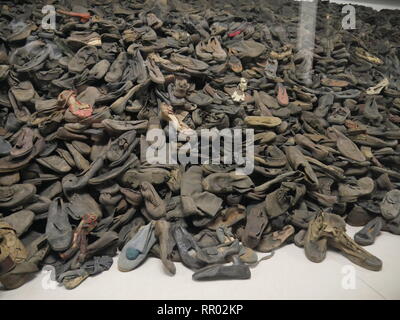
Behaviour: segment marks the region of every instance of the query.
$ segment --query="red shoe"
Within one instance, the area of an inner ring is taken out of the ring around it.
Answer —
[[[82,13],[72,12],[61,10],[57,10],[57,13],[66,15],[74,17],[79,17],[81,22],[85,23],[86,22],[90,20],[91,16],[89,13]]]
[[[64,91],[60,93],[58,97],[58,101],[60,105],[67,105],[71,113],[76,116],[80,118],[86,118],[92,115],[93,111],[93,107],[91,105],[84,103],[79,102],[76,98],[74,91],[70,90],[64,90]]]
[[[287,106],[289,103],[289,99],[286,88],[284,86],[282,83],[277,83],[276,87],[275,89],[278,103],[282,106]]]

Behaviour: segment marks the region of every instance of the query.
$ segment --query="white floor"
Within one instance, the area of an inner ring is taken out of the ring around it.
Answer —
[[[305,257],[303,249],[290,245],[276,251],[275,255],[272,259],[262,262],[252,270],[252,279],[246,280],[203,282],[196,282],[191,279],[192,271],[177,263],[177,274],[172,277],[167,275],[164,271],[160,260],[153,258],[148,259],[142,266],[132,272],[122,273],[117,270],[116,259],[111,269],[97,276],[89,278],[78,287],[72,290],[67,290],[63,287],[56,286],[53,290],[48,273],[39,273],[36,278],[18,289],[11,291],[0,291],[0,299],[245,299],[400,299],[400,237],[384,232],[378,238],[375,244],[366,248],[371,252],[383,260],[383,271],[375,272],[364,269],[353,264],[338,253],[329,250],[326,260],[320,264],[312,263]],[[353,235],[359,228],[348,227],[349,234]],[[351,275],[355,275],[353,282]]]

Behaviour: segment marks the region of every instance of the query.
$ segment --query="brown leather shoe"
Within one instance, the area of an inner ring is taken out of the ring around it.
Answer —
[[[294,227],[290,225],[286,225],[282,230],[279,230],[268,234],[262,237],[256,248],[257,251],[264,252],[270,252],[282,246],[293,235],[295,231]]]
[[[31,184],[14,184],[16,185],[0,187],[0,208],[15,208],[22,204],[27,202],[33,197],[36,192],[36,187]]]
[[[288,106],[289,104],[289,99],[286,88],[285,87],[282,83],[277,83],[275,90],[278,103],[282,106]]]
[[[14,268],[18,264],[23,262],[28,256],[28,252],[23,244],[17,237],[16,232],[12,226],[6,222],[0,220],[0,283],[1,281],[1,276],[5,274]]]

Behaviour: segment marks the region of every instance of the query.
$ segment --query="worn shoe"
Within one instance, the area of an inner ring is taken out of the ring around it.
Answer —
[[[381,217],[377,217],[369,222],[364,228],[357,232],[354,236],[354,241],[358,244],[365,246],[372,245],[375,241],[376,237],[380,234],[383,224],[382,218]]]

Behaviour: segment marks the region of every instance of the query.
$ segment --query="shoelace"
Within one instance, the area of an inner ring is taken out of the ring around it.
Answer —
[[[252,267],[256,267],[261,261],[264,261],[269,259],[273,257],[275,253],[275,251],[271,251],[270,255],[265,256],[253,264],[251,264]]]

